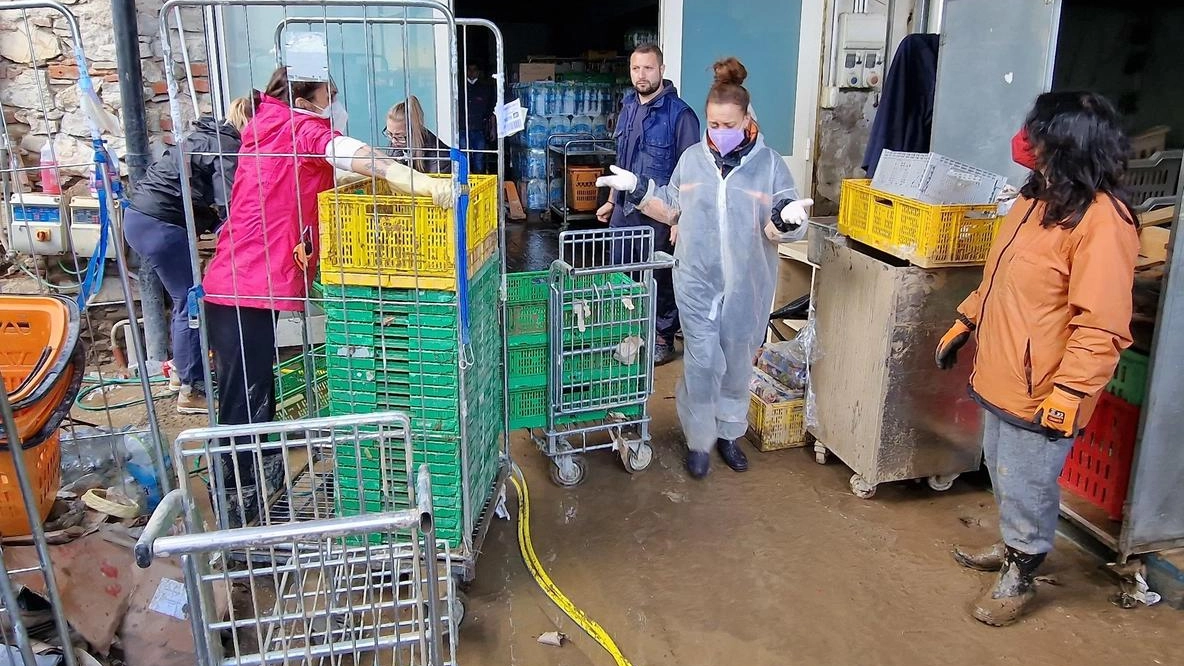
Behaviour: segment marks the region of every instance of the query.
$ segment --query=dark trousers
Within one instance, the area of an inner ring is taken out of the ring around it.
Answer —
[[[488,149],[488,144],[485,133],[482,129],[461,129],[462,148],[469,151],[482,151]],[[485,170],[487,154],[480,152],[472,152],[467,154],[470,164],[470,172],[476,174],[483,174],[487,172]]]
[[[654,271],[656,291],[655,298],[656,332],[659,338],[669,344],[673,344],[675,335],[680,329],[679,314],[674,292],[671,268]],[[620,213],[621,206],[617,205],[610,221],[610,227],[616,229],[641,226],[648,226],[654,230],[654,251],[674,254],[674,246],[670,241],[670,226],[647,219],[637,213],[627,216]],[[630,243],[612,243],[612,261],[617,264],[638,262],[644,259],[640,254],[641,247]]]
[[[157,275],[172,300],[171,340],[173,361],[183,385],[191,386],[204,393],[204,373],[199,331],[190,327],[187,306],[188,294],[194,283],[190,259],[188,232],[185,228],[144,214],[128,208],[123,220],[125,238],[130,246]]]
[[[206,303],[205,314],[210,344],[214,357],[218,398],[217,420],[219,425],[235,425],[270,422],[274,419],[276,407],[274,373],[276,311],[266,309],[228,306]],[[275,454],[257,456],[253,437],[241,437],[234,442],[246,449],[236,454],[221,454],[211,474],[213,500],[223,501],[229,522],[225,527],[236,527],[252,523],[259,515],[263,499],[283,484],[283,455]],[[257,482],[262,477],[266,483]]]

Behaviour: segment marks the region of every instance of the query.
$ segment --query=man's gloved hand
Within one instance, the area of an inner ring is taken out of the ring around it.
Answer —
[[[631,172],[612,164],[610,167],[613,175],[599,177],[596,181],[596,187],[607,187],[617,191],[628,192],[632,192],[637,189],[638,183],[638,179],[636,175]]]
[[[808,221],[810,216],[805,209],[813,204],[813,200],[808,198],[789,202],[783,206],[779,213],[773,220],[778,229],[783,232],[795,230]]]
[[[958,351],[969,341],[973,328],[964,318],[959,317],[951,328],[943,335],[935,352],[935,360],[939,369],[948,370],[956,364]]]
[[[1081,401],[1081,397],[1059,386],[1054,386],[1052,393],[1042,402],[1033,420],[1048,430],[1050,437],[1069,438],[1076,436],[1078,427],[1077,419]]]
[[[386,179],[396,191],[406,194],[412,194],[418,196],[430,196],[434,204],[443,208],[449,208],[453,207],[452,184],[450,179],[433,178],[418,172],[400,163],[394,163],[386,168],[384,175]]]

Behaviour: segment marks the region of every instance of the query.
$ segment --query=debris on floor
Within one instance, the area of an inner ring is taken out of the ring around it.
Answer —
[[[537,640],[538,643],[555,647],[561,647],[567,638],[566,634],[555,631],[542,633]]]

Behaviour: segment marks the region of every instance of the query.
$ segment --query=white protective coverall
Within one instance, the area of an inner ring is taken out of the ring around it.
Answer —
[[[684,338],[684,376],[677,389],[677,410],[690,451],[709,451],[719,439],[737,440],[746,433],[753,358],[765,338],[778,275],[778,243],[769,239],[763,230],[771,218],[774,205],[799,199],[789,170],[782,157],[766,145],[760,133],[739,165],[724,177],[706,140],[684,151],[667,186],[656,187],[651,183],[638,208],[655,220],[677,221],[678,233],[675,253],[678,263],[672,274]],[[808,225],[804,223],[781,236],[780,242],[792,242],[805,237]]]

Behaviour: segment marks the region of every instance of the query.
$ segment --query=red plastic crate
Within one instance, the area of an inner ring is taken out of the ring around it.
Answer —
[[[1112,520],[1121,520],[1131,472],[1134,448],[1139,426],[1140,408],[1104,391],[1089,424],[1081,436],[1075,441],[1059,479],[1061,487],[1103,509]]]

